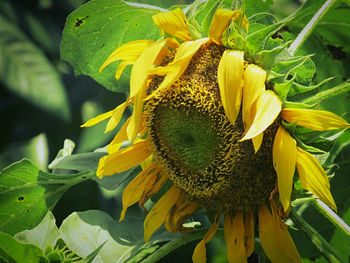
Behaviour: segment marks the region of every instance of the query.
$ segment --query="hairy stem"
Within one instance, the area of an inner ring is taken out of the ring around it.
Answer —
[[[345,263],[342,259],[328,242],[310,225],[293,209],[291,209],[290,215],[289,215],[292,220],[299,229],[303,231],[306,235],[312,242],[315,246],[330,263]]]
[[[315,14],[312,18],[303,29],[288,49],[289,52],[291,56],[295,56],[294,55],[298,49],[303,43],[307,38],[324,15],[330,8],[335,2],[335,0],[327,0],[322,6]]]

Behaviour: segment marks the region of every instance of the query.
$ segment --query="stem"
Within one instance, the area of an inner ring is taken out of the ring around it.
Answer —
[[[323,215],[339,229],[343,231],[349,238],[350,236],[350,228],[339,216],[324,203],[321,200],[317,199],[312,202],[312,203]]]
[[[345,263],[342,259],[328,242],[310,225],[293,209],[291,209],[290,215],[289,215],[292,220],[299,229],[301,229],[312,242],[315,246],[323,255],[330,263]]]
[[[192,231],[194,232],[187,233],[175,238],[161,247],[152,254],[142,261],[140,262],[143,263],[153,263],[158,261],[165,256],[181,246],[186,244],[192,241],[202,239],[205,235],[207,233],[208,229],[203,229],[205,230]],[[218,229],[216,234],[223,234],[223,230],[222,229]]]
[[[335,0],[327,0],[323,5],[315,14],[312,18],[303,29],[288,49],[288,51],[292,57],[293,56],[297,50],[307,38],[312,31],[323,16],[335,2]]]

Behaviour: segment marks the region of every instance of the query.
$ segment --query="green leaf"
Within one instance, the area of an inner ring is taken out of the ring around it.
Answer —
[[[121,79],[117,82],[115,75],[117,64],[114,63],[106,68],[99,75],[98,70],[103,63],[116,48],[127,42],[140,39],[145,39],[156,40],[160,38],[161,32],[154,24],[152,20],[152,15],[159,13],[159,8],[145,8],[133,6],[120,0],[92,0],[69,15],[64,28],[61,46],[61,56],[73,66],[76,74],[84,74],[90,76],[105,87],[113,91],[126,92],[128,89],[129,74],[124,72]]]
[[[51,174],[41,171],[28,160],[24,159],[11,165],[2,171],[0,173],[0,230],[13,235],[26,229],[30,229],[38,225],[47,212],[53,208],[61,196],[69,187],[89,179],[95,176],[94,172],[89,172],[65,175],[66,174]]]
[[[286,22],[285,20],[284,20],[277,23],[267,26],[264,27],[248,35],[249,36],[245,39],[246,43],[246,51],[249,55],[250,56],[254,56],[258,51],[266,49],[266,45],[270,37],[283,26]]]
[[[40,223],[39,225],[32,229],[17,233],[14,237],[20,242],[30,244],[34,244],[41,248],[44,252],[48,246],[55,247],[56,241],[59,237],[59,232],[57,227],[55,223],[55,219],[51,212],[49,211]]]
[[[51,113],[60,118],[67,120],[71,117],[66,93],[59,76],[57,72],[44,55],[40,49],[27,39],[23,32],[0,15],[0,81],[4,83],[6,87],[26,100],[42,109]]]
[[[75,154],[67,156],[66,156],[55,159],[50,165],[49,168],[52,169],[63,169],[81,171],[89,171],[96,170],[100,158],[107,154],[108,153],[102,152],[92,152],[88,153]]]
[[[0,261],[3,262],[1,259],[5,259],[5,262],[14,263],[32,263],[45,262],[44,259],[43,251],[38,247],[32,244],[23,244],[19,242],[12,237],[8,234],[0,232]]]
[[[129,257],[134,250],[140,247],[144,244],[142,227],[143,225],[141,220],[133,221],[128,220],[128,218],[123,222],[118,224],[107,214],[98,210],[91,210],[84,212],[75,212],[64,220],[60,228],[61,237],[70,249],[83,258],[88,256],[91,252],[96,250],[101,245],[106,242],[96,257],[94,262],[117,262],[115,261],[124,262]]]

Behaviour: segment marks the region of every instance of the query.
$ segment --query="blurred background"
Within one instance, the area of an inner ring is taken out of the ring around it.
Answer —
[[[112,109],[125,100],[125,95],[109,91],[87,76],[75,76],[73,70],[70,65],[60,59],[60,44],[66,17],[74,10],[85,3],[85,0],[0,0],[0,110],[1,114],[0,143],[0,168],[2,169],[14,162],[24,158],[30,159],[43,170],[48,170],[48,165],[55,157],[67,138],[75,143],[74,153],[88,152],[104,146],[110,141],[112,134],[104,134],[105,122],[90,128],[80,128],[81,124],[92,117]],[[98,209],[106,211],[116,219],[116,199],[113,194],[101,189],[94,181],[89,181],[73,187],[67,191],[56,206],[53,212],[58,226],[70,214],[75,211],[83,211],[91,209]],[[284,18],[298,8],[303,1],[291,0],[278,0],[270,8],[277,18]],[[215,238],[210,247],[211,262],[225,262],[226,250],[223,239]],[[310,259],[320,256],[304,237],[297,234],[297,238],[304,241],[296,242],[298,248]],[[175,250],[177,263],[182,257],[185,263],[191,257],[195,243],[180,249],[181,253]],[[344,173],[350,164],[344,161],[349,159],[349,147],[343,149],[337,161],[343,160],[344,164],[338,174]],[[151,1],[132,1],[157,5],[165,8],[169,7],[169,1],[155,0]],[[320,227],[330,239],[334,230],[330,230],[331,226],[325,227],[329,224],[326,220]],[[348,210],[350,199],[346,198],[342,215]],[[338,179],[331,185],[349,183],[342,179]],[[193,1],[178,1],[170,1],[174,4],[185,4]],[[299,248],[305,240],[310,248]],[[345,190],[340,193],[335,193],[336,203],[338,196],[346,194]],[[347,71],[341,78],[345,80],[350,77]],[[172,254],[163,262],[171,262]],[[330,109],[335,101],[329,101]],[[328,49],[329,55],[333,55],[332,50]],[[254,255],[249,262],[255,262]],[[341,49],[340,57],[345,54]]]

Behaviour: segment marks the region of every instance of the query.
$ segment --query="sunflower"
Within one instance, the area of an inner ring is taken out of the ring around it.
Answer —
[[[298,146],[296,140],[282,124],[288,123],[319,131],[324,131],[350,127],[349,123],[331,112],[299,108],[286,108],[278,95],[266,86],[267,74],[265,70],[247,60],[243,51],[230,49],[223,44],[222,36],[230,23],[235,22],[248,32],[248,20],[240,11],[218,9],[213,16],[208,38],[193,39],[185,14],[179,9],[152,16],[154,23],[169,37],[158,41],[140,40],[127,43],[117,48],[101,67],[99,71],[113,62],[121,60],[116,72],[117,80],[126,66],[133,64],[130,79],[130,94],[126,101],[115,109],[94,118],[82,126],[90,126],[109,118],[105,132],[111,131],[119,122],[126,107],[133,106],[133,114],[123,125],[107,148],[108,154],[100,159],[97,171],[98,177],[120,173],[140,164],[143,170],[128,184],[123,193],[120,221],[124,219],[127,208],[138,202],[141,207],[154,195],[162,189],[166,191],[149,211],[144,221],[144,238],[147,243],[153,234],[163,223],[169,232],[185,232],[193,229],[184,226],[184,222],[201,206],[215,213],[215,219],[204,238],[197,245],[192,256],[193,262],[206,262],[206,244],[214,237],[223,216],[224,234],[227,246],[228,262],[246,262],[254,249],[254,225],[258,223],[260,240],[264,250],[272,262],[302,262],[283,219],[288,215],[293,185],[293,177],[297,169],[301,186],[336,211],[336,206],[330,191],[330,185],[325,171],[312,155]],[[130,146],[121,149],[121,143],[128,139]]]

